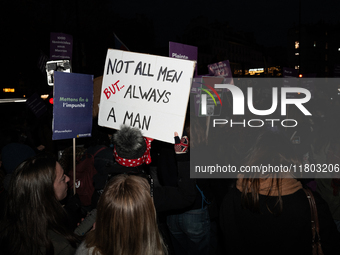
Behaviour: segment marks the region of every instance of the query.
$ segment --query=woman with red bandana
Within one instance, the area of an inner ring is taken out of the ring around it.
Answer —
[[[195,180],[190,179],[190,163],[186,154],[177,155],[177,168],[172,171],[178,171],[178,183],[177,187],[165,186],[158,185],[153,179],[147,169],[152,160],[150,152],[153,139],[144,137],[139,129],[123,125],[114,135],[114,147],[113,154],[115,161],[114,165],[106,168],[106,171],[111,173],[112,177],[119,174],[124,174],[139,175],[146,178],[152,186],[153,192],[153,199],[157,212],[162,212],[172,210],[181,209],[191,205],[194,201],[196,196],[196,185]],[[98,195],[97,200],[100,199]]]

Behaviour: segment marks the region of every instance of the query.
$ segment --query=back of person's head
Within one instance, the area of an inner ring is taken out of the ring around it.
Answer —
[[[277,170],[286,167],[285,169],[289,169],[290,166],[299,165],[300,161],[293,149],[292,144],[288,138],[284,134],[276,132],[266,131],[259,134],[255,142],[249,151],[243,164],[250,169],[255,169],[255,171],[251,171],[237,181],[237,187],[242,191],[243,204],[245,207],[254,211],[259,211],[259,195],[276,196],[277,198],[277,202],[274,207],[278,208],[275,213],[281,213],[283,206],[281,196],[283,192],[282,187],[284,181],[286,187],[289,185],[291,191],[294,190],[299,189],[301,184],[294,179],[298,177],[287,171]],[[268,171],[263,173],[261,170],[267,167]],[[272,212],[274,212],[273,208],[268,209]],[[276,171],[271,171],[274,167]]]
[[[115,148],[118,154],[121,158],[130,159],[135,159],[141,157],[145,153],[147,146],[146,148],[146,143],[144,138],[141,132],[138,128],[128,127],[130,126],[123,125],[120,130],[117,131],[114,135]]]
[[[27,160],[20,164],[14,173],[13,179],[10,185],[10,190],[9,190],[11,198],[13,198],[13,202],[20,200],[30,201],[32,208],[36,208],[40,206],[43,202],[50,203],[47,201],[55,200],[53,185],[54,181],[56,177],[56,160],[51,157],[38,157]]]
[[[126,255],[133,254],[164,254],[166,251],[161,237],[158,230],[156,217],[156,213],[150,191],[150,186],[147,180],[143,177],[131,175],[119,175],[110,180],[101,196],[97,206],[97,217],[95,230],[89,233],[86,238],[87,247],[95,247],[94,252],[99,252],[99,254],[122,254]]]
[[[282,164],[283,165],[298,164],[299,160],[296,154],[295,154],[293,146],[289,139],[282,133],[269,131],[264,131],[259,134],[255,142],[248,152],[245,161],[244,165],[252,166],[253,165],[261,165],[270,164],[273,166]]]
[[[11,250],[13,254],[25,254],[36,253],[42,246],[47,250],[54,249],[51,242],[47,236],[48,229],[63,235],[70,241],[75,241],[74,237],[67,228],[68,224],[66,213],[59,202],[55,190],[54,184],[57,176],[56,169],[57,162],[53,157],[47,156],[37,156],[21,163],[14,172],[9,188],[4,220],[1,226],[1,235],[2,241],[6,240],[6,244]]]
[[[150,154],[152,138],[143,137],[141,130],[137,128],[124,125],[122,125],[120,129],[114,135],[114,146],[113,155],[115,160],[119,165],[130,168],[134,168],[138,169],[139,165],[142,169],[143,166],[151,163],[151,156]]]

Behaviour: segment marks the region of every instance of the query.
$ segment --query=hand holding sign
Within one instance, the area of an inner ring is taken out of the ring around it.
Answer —
[[[177,132],[174,133],[175,137],[175,144],[174,146],[176,155],[177,154],[181,154],[186,153],[188,149],[189,143],[188,137],[184,133],[181,139],[180,139]]]

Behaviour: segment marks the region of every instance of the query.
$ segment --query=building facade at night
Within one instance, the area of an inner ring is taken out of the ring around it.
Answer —
[[[294,68],[303,76],[326,77],[340,77],[340,32],[340,25],[332,25],[321,22],[314,24],[304,24],[290,29],[288,33],[287,47],[289,67]]]
[[[257,44],[253,35],[254,34],[236,31],[227,24],[217,22],[209,23],[205,18],[201,17],[192,20],[190,24],[187,27],[183,37],[183,43],[196,46],[198,47],[198,73],[203,74],[207,73],[207,65],[221,61],[229,60],[230,66],[234,76],[249,75],[249,69],[264,70],[270,66],[271,59],[264,55],[263,47]]]

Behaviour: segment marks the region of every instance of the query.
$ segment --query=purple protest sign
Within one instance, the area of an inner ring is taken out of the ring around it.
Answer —
[[[208,65],[209,74],[215,76],[221,76],[228,77],[232,77],[232,74],[229,62],[230,61],[227,60]]]
[[[230,66],[230,64],[228,60],[224,60],[226,61],[223,61],[215,63],[208,65],[209,75],[212,76],[222,76],[224,77],[223,84],[234,84],[234,82],[232,76],[232,72]],[[228,92],[230,90],[226,89],[223,89],[224,92]]]
[[[340,65],[338,64],[337,63],[334,67],[334,75],[332,76],[336,77],[340,77]]]
[[[197,62],[198,50],[198,48],[194,46],[178,43],[173,42],[169,42],[169,57],[182,59],[189,60],[193,60]],[[194,78],[197,74],[197,65],[196,63],[195,73]]]
[[[311,93],[311,98],[314,98],[315,88],[314,80],[313,78],[317,75],[313,74],[304,74],[304,77],[305,78],[296,78],[298,77],[298,70],[293,68],[283,67],[282,71],[284,79],[283,80],[283,87],[299,87],[304,88],[310,91]],[[300,98],[300,93],[289,93],[285,96],[288,98]],[[306,79],[305,77],[309,77],[307,78]]]
[[[293,68],[283,67],[282,72],[283,70],[283,77],[298,77],[298,73],[297,70]]]
[[[282,86],[285,87],[297,87],[297,82],[298,72],[297,70],[293,68],[283,67],[282,71],[283,73],[283,77],[284,77]],[[297,98],[298,94],[296,93],[289,93],[285,96],[287,96],[287,98]]]
[[[72,60],[72,53],[73,39],[72,35],[65,34],[61,33],[51,33],[50,36],[50,60]]]
[[[34,93],[32,96],[27,99],[26,103],[29,109],[34,113],[37,118],[41,117],[47,110],[46,104],[44,102],[41,98],[37,93]]]
[[[221,114],[221,110],[222,102],[218,100],[223,98],[223,89],[219,89],[215,88],[213,92],[212,90],[215,84],[224,84],[224,78],[222,77],[205,76],[199,78],[195,77],[192,82],[191,93],[194,101],[195,111],[196,116],[204,117],[206,115],[201,115],[200,111],[201,99],[201,93],[210,95],[207,100],[207,108],[208,112],[207,116],[218,116]]]
[[[93,75],[59,72],[55,71],[54,76],[55,80],[54,85],[54,94],[53,117],[53,131],[52,140],[86,137],[90,137],[92,129],[92,117],[93,95]]]
[[[195,111],[196,116],[200,115],[199,114],[200,101],[201,93],[200,95],[200,90],[202,86],[202,78],[198,78],[197,77],[193,78],[190,92],[192,95],[194,101]]]

